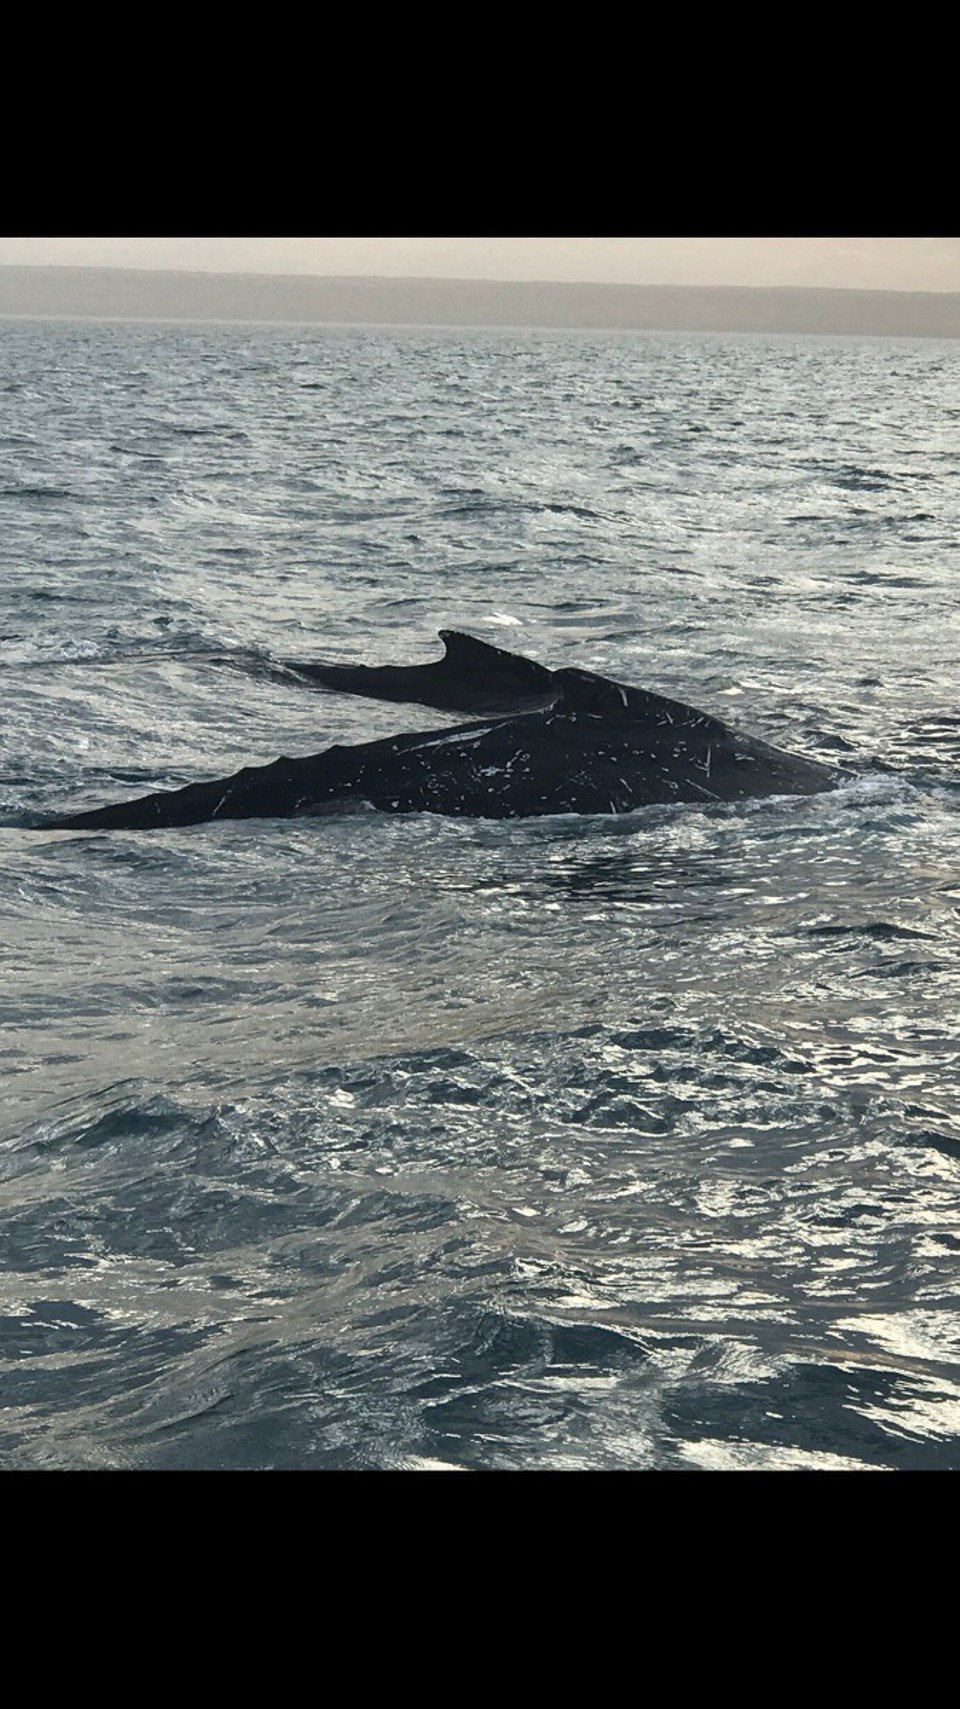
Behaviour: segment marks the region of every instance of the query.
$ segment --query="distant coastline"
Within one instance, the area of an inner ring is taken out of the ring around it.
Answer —
[[[206,273],[82,267],[0,266],[0,318],[396,325],[448,327],[768,333],[960,338],[960,293],[904,292],[849,289],[648,286],[398,278]]]

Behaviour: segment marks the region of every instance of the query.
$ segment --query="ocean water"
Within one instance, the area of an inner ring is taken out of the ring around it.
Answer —
[[[957,586],[960,569],[960,345],[930,341],[0,322],[0,671],[0,1467],[9,1468],[892,1469],[960,1466],[960,827]],[[270,672],[289,657],[405,663],[439,656],[438,628],[457,627],[557,666],[580,665],[689,701],[776,743],[855,773],[834,795],[500,823],[358,812],[313,820],[224,822],[162,832],[38,833],[37,817],[228,773],[242,765],[446,722],[439,712],[340,698]]]

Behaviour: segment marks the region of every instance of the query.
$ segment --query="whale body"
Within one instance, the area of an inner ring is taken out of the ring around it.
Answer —
[[[154,829],[222,819],[320,814],[363,804],[390,813],[426,812],[465,817],[513,818],[559,814],[622,814],[656,803],[733,801],[764,796],[815,793],[837,787],[842,772],[775,748],[692,706],[579,669],[552,669],[457,632],[441,631],[445,658],[423,666],[371,666],[288,661],[284,668],[327,689],[486,715],[483,719],[424,733],[406,734],[243,769],[231,776],[46,820],[46,829]]]

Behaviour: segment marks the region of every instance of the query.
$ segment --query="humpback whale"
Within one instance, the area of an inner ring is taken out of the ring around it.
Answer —
[[[440,631],[445,657],[428,665],[378,666],[286,662],[284,668],[326,689],[483,715],[482,720],[348,746],[332,746],[317,754],[244,769],[228,777],[46,820],[43,829],[154,829],[228,818],[285,817],[339,811],[360,803],[392,813],[428,812],[455,816],[504,818],[566,814],[623,814],[654,803],[724,802],[782,794],[808,794],[835,788],[844,774],[817,762],[792,755],[734,729],[692,706],[576,668],[554,670],[455,631]]]

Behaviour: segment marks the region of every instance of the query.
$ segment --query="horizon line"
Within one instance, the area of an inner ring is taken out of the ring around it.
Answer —
[[[667,281],[645,281],[500,278],[421,273],[333,273],[245,270],[205,267],[183,267],[92,262],[34,262],[0,261],[0,273],[99,273],[227,280],[258,280],[268,284],[283,281],[330,283],[347,283],[449,286],[481,286],[492,289],[505,288],[617,291],[669,291],[689,293],[712,291],[775,294],[785,293],[951,298],[960,296],[960,291],[896,286],[780,284],[750,284],[719,282],[690,284]]]

